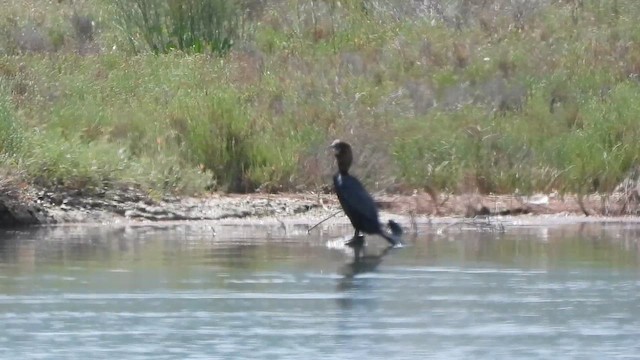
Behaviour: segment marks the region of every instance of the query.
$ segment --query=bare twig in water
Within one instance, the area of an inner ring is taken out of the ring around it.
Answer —
[[[318,223],[311,227],[307,230],[307,234],[309,234],[311,231],[312,230],[326,221],[332,218],[342,212],[342,210],[339,210],[328,217],[324,219]]]

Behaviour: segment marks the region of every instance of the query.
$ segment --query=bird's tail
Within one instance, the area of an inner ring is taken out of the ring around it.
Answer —
[[[389,220],[387,224],[391,232],[390,234],[383,231],[382,236],[395,247],[403,246],[402,236],[403,234],[403,229],[398,223],[393,220]]]

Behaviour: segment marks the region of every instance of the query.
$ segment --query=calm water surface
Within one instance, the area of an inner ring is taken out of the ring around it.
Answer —
[[[371,238],[366,259],[354,265],[350,254],[340,246],[341,236],[351,232],[349,227],[333,226],[307,236],[304,225],[284,227],[195,224],[158,227],[58,227],[0,233],[0,359],[10,359],[350,359],[640,359],[640,225],[590,224],[547,227],[507,227],[505,233],[453,227],[438,235],[435,228],[424,227],[407,248],[384,252],[382,239]]]

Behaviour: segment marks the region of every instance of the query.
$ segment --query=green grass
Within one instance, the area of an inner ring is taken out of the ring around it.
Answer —
[[[556,190],[562,192],[610,192],[638,162],[640,126],[637,116],[640,105],[640,32],[636,24],[640,11],[634,0],[531,3],[518,10],[507,0],[486,1],[484,6],[462,1],[441,1],[452,5],[441,15],[419,13],[406,2],[391,0],[328,1],[290,0],[285,1],[247,0],[230,4],[248,14],[222,26],[219,32],[191,28],[198,22],[160,0],[100,0],[39,2],[8,0],[0,24],[0,152],[3,166],[17,169],[35,184],[76,188],[133,185],[155,192],[194,193],[212,190],[239,192],[317,190],[327,185],[334,166],[326,146],[336,137],[353,143],[356,153],[356,172],[374,190],[430,187],[449,192],[522,193]],[[155,4],[185,22],[159,17],[164,22],[149,35],[119,10],[126,2]],[[96,26],[92,41],[81,40],[69,19],[75,14],[91,18]],[[208,31],[221,37],[196,39]],[[224,40],[227,48],[215,48]],[[31,37],[21,36],[27,28]]]

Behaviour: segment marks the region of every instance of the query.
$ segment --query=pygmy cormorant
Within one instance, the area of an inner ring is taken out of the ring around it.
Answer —
[[[373,234],[377,234],[383,237],[392,245],[396,246],[401,244],[400,236],[402,231],[397,223],[393,222],[394,229],[392,226],[392,235],[383,230],[379,221],[378,209],[372,197],[357,178],[348,174],[353,160],[353,156],[351,146],[347,143],[336,139],[330,146],[334,150],[338,168],[338,172],[334,175],[333,180],[336,193],[343,210],[351,222],[355,230],[354,237],[346,243],[349,245],[357,245],[364,240],[360,233]]]

